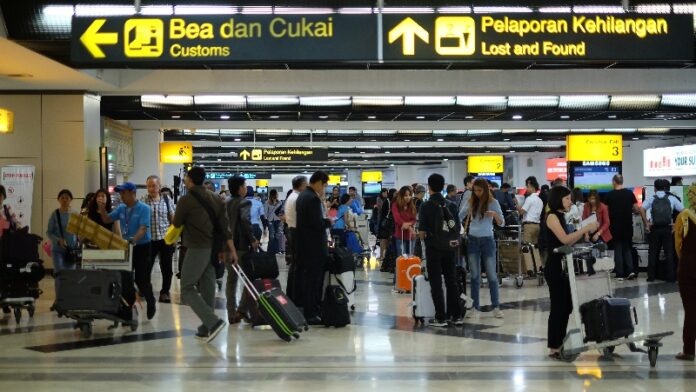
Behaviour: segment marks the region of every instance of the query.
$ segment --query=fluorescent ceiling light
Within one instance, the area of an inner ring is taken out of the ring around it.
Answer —
[[[358,136],[362,134],[362,130],[328,130],[328,134],[331,135],[354,135]]]
[[[207,6],[191,5],[178,5],[173,8],[175,9],[174,13],[177,15],[215,15],[238,14],[238,8],[231,6],[215,6],[211,5]]]
[[[141,7],[141,15],[172,15],[174,12],[174,7],[171,5],[154,5],[152,6],[145,6]]]
[[[246,99],[244,96],[232,95],[197,95],[193,97],[195,105],[219,105],[232,106],[242,108],[246,106]]]
[[[671,128],[658,128],[655,127],[651,128],[638,128],[638,132],[643,133],[647,133],[660,134],[669,133],[670,129]]]
[[[539,133],[552,133],[554,134],[559,133],[568,133],[569,130],[567,129],[537,129],[536,132]]]
[[[321,115],[317,117],[320,119],[328,119],[329,116],[327,115]]]
[[[131,5],[89,5],[79,4],[75,6],[75,16],[113,16],[130,15],[134,15],[136,12],[135,6]]]
[[[305,15],[312,14],[332,14],[334,9],[328,8],[323,8],[301,7],[285,7],[277,6],[273,9],[275,14],[301,14]]]
[[[290,131],[292,135],[308,135],[312,133],[312,131],[311,130],[303,129],[294,129]]]
[[[221,135],[230,136],[240,136],[249,135],[255,132],[251,129],[221,129],[219,130]]]
[[[174,119],[179,119],[182,117],[179,115],[172,115],[171,118]]]
[[[369,118],[368,119],[374,120],[375,118],[376,120],[376,116],[372,115],[371,115],[367,117]]]
[[[672,7],[674,13],[677,14],[692,14],[696,13],[696,4],[673,4]]]
[[[350,96],[309,96],[307,97],[299,97],[299,102],[301,106],[318,107],[334,107],[351,106],[352,101]]]
[[[558,96],[509,96],[508,99],[508,107],[513,108],[529,108],[533,107],[546,108],[554,108],[558,106],[559,98]]]
[[[574,6],[572,10],[576,13],[599,14],[624,13],[626,13],[622,6],[595,6],[589,5],[591,6]]]
[[[423,14],[434,13],[434,9],[431,7],[386,7],[381,9],[381,13],[386,14]],[[379,8],[375,8],[375,13],[379,13]]]
[[[373,13],[373,9],[368,7],[344,7],[346,8],[342,8],[338,9],[338,13],[341,14],[371,14]]]
[[[603,129],[599,128],[600,129],[570,129],[570,132],[573,133],[599,133],[603,132]]]
[[[474,12],[479,14],[484,13],[529,13],[533,12],[531,8],[527,7],[522,7],[500,6],[474,6]]]
[[[218,129],[197,129],[192,132],[192,133],[196,135],[215,136],[217,136],[221,134],[220,130]]]
[[[533,129],[503,129],[502,132],[504,134],[518,134],[533,133],[536,131]]]
[[[222,115],[221,114],[220,119],[225,120],[229,120],[230,118],[230,116],[228,115]]]
[[[399,129],[398,134],[403,135],[430,135],[434,132],[431,130],[400,130]]]
[[[468,134],[468,130],[433,130],[433,135],[436,136],[445,136],[449,135],[460,136],[465,136]]]
[[[561,110],[601,110],[606,109],[609,105],[610,100],[608,95],[561,95],[559,100],[558,107]]]
[[[504,110],[507,106],[507,97],[501,96],[456,96],[456,104],[460,106],[484,108],[490,110]]]
[[[520,120],[524,117],[522,115],[516,114],[518,115],[513,115],[512,118],[514,120]]]
[[[291,135],[291,130],[287,129],[258,129],[254,132],[258,135],[269,135],[276,136]]]
[[[560,118],[566,120],[564,119],[568,119],[571,117],[568,115],[561,115]]]
[[[638,13],[661,14],[667,14],[671,13],[671,8],[670,4],[643,4],[641,5],[636,5],[634,9]]]
[[[573,8],[569,7],[565,7],[559,6],[561,7],[542,7],[537,10],[541,13],[571,13]]]
[[[186,95],[141,95],[141,103],[142,107],[154,107],[164,105],[188,106],[193,104],[193,97]]]
[[[610,105],[610,109],[615,110],[619,110],[658,109],[661,100],[658,95],[616,95],[611,97]]]
[[[363,135],[370,135],[383,136],[396,135],[398,131],[394,130],[364,130],[362,131]]]
[[[273,12],[273,7],[271,6],[244,6],[246,7],[242,7],[241,12],[243,14],[272,14]]]
[[[400,96],[354,96],[352,101],[354,106],[399,106],[403,105],[404,98]]]
[[[696,94],[691,93],[691,94],[662,94],[661,106],[675,107],[696,108]]]
[[[469,131],[468,129],[468,135],[484,135],[499,134],[503,131],[499,129],[491,129],[475,130],[470,129]]]
[[[43,7],[42,12],[43,15],[53,17],[71,17],[74,15],[75,11],[74,7],[70,5],[51,5]]]
[[[267,106],[284,106],[299,105],[299,98],[296,96],[247,96],[247,101],[248,105]]]
[[[456,97],[452,96],[407,96],[403,99],[406,106],[450,106],[456,104]]]
[[[437,8],[437,13],[444,14],[462,14],[471,13],[472,11],[471,7],[469,6],[449,6],[445,7],[441,7]]]
[[[271,119],[279,119],[279,115],[272,115],[268,117]]]

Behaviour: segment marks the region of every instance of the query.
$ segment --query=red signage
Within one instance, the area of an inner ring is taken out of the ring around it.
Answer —
[[[562,178],[563,180],[567,180],[567,162],[565,158],[554,158],[546,160],[546,177],[547,181],[552,181],[558,178]]]

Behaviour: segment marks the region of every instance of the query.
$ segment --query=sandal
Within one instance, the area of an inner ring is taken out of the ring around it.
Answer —
[[[693,361],[695,360],[695,356],[692,354],[687,354],[680,352],[674,357],[678,360],[689,361]]]
[[[562,360],[560,352],[556,352],[548,354],[548,356],[550,359],[559,360],[559,361]]]

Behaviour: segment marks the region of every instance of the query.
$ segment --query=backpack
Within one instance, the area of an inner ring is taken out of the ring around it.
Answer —
[[[668,196],[661,198],[655,195],[652,205],[651,210],[652,224],[656,226],[669,226],[672,222],[672,206]]]
[[[447,202],[446,200],[439,204],[439,220],[436,231],[432,235],[431,241],[433,247],[437,250],[446,252],[453,251],[459,248],[461,239],[460,238],[460,231],[461,227],[457,217],[456,219],[447,206]]]

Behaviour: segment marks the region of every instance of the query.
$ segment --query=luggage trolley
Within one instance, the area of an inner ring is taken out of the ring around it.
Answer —
[[[367,259],[368,261],[371,257],[370,236],[369,222],[369,218],[367,214],[363,214],[356,216],[355,221],[356,233],[361,244],[363,249],[361,256],[363,257],[358,264],[361,265],[363,260]]]
[[[518,289],[523,287],[524,283],[524,273],[522,265],[521,244],[521,225],[509,225],[511,226],[495,227],[496,251],[497,263],[498,283],[502,285],[503,275],[510,277],[514,277],[514,284]],[[503,255],[503,250],[508,250],[512,254]],[[516,269],[517,274],[513,273]]]
[[[568,273],[572,302],[572,312],[575,324],[573,328],[567,333],[560,350],[561,359],[570,362],[576,360],[580,353],[592,350],[598,350],[604,356],[610,356],[617,346],[626,344],[632,352],[638,352],[647,353],[651,367],[655,367],[659,349],[662,345],[661,340],[665,337],[672,335],[673,331],[648,334],[637,333],[617,339],[605,341],[598,343],[585,341],[586,333],[583,327],[580,311],[580,306],[592,300],[613,294],[613,290],[610,272],[614,267],[614,261],[607,257],[599,257],[594,265],[595,275],[589,275],[578,273]],[[554,249],[554,253],[564,254],[564,262],[563,266],[565,271],[576,271],[577,266],[574,261],[574,254],[583,253],[594,250],[599,251],[600,255],[607,250],[605,244],[577,247],[565,246]],[[637,347],[635,342],[642,342],[647,351]],[[637,316],[634,308],[633,312],[637,324]]]
[[[84,248],[82,254],[82,269],[107,270],[113,270],[126,271],[132,274],[132,262],[133,246],[131,243],[128,249],[124,250],[116,250],[112,249],[106,250],[98,249]],[[112,330],[121,325],[129,327],[131,331],[136,331],[138,327],[138,315],[136,307],[133,305],[131,321],[121,318],[114,314],[91,310],[67,310],[63,312],[59,312],[59,316],[65,316],[76,321],[74,328],[79,329],[82,333],[83,337],[88,338],[92,335],[92,323],[96,320],[102,319],[112,321],[114,324],[107,329]]]

